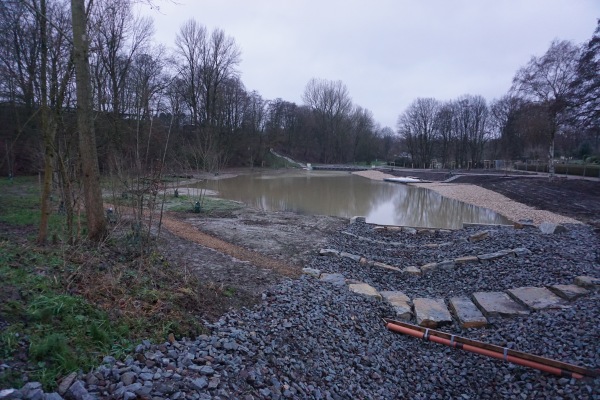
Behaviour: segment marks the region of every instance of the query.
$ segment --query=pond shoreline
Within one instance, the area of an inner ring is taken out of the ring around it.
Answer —
[[[499,193],[481,187],[476,185],[464,183],[454,183],[433,182],[429,183],[410,183],[407,185],[429,189],[435,191],[443,196],[480,207],[489,209],[505,217],[514,222],[521,220],[532,220],[534,224],[538,225],[544,222],[576,224],[581,222],[575,219],[544,210],[540,210],[513,200]],[[378,181],[382,181],[386,178],[392,178],[396,176],[384,173],[380,171],[374,170],[372,171],[364,171],[354,172],[354,174]]]

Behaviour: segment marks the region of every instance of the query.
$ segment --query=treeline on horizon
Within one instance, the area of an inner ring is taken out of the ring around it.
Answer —
[[[399,110],[397,127],[384,127],[375,122],[372,112],[354,103],[344,83],[314,78],[307,83],[300,105],[280,98],[267,99],[244,86],[239,66],[242,54],[234,39],[220,29],[210,30],[192,18],[182,25],[174,43],[168,48],[155,42],[152,18],[135,15],[130,0],[107,0],[93,3],[87,20],[98,155],[101,170],[106,173],[133,169],[150,170],[158,165],[169,170],[194,170],[215,171],[228,166],[268,166],[270,148],[301,161],[317,163],[370,163],[376,159],[408,163],[417,167],[431,167],[434,161],[445,167],[481,166],[483,160],[548,159],[550,143],[555,143],[554,155],[592,160],[600,153],[600,21],[590,40],[582,44],[555,40],[543,56],[535,56],[517,71],[508,94],[490,102],[478,95],[465,95],[449,101],[418,97],[406,110]],[[46,0],[47,40],[40,37],[41,0],[0,2],[0,170],[1,174],[22,174],[40,171],[44,163],[44,147],[39,109],[43,103],[50,109],[49,122],[59,167],[76,177],[79,163],[77,142],[76,105],[70,2],[65,0]],[[42,78],[40,67],[43,56],[48,69]]]

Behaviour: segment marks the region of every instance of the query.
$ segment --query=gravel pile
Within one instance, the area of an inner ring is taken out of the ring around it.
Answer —
[[[144,341],[124,361],[106,357],[102,366],[88,374],[73,375],[60,391],[63,397],[83,399],[92,397],[126,399],[142,398],[163,399],[452,399],[514,399],[545,398],[600,399],[600,379],[578,380],[559,377],[393,333],[385,329],[381,317],[393,316],[393,309],[385,303],[350,292],[345,285],[338,286],[305,275],[301,279],[285,281],[263,294],[263,301],[254,308],[229,313],[210,326],[211,335],[156,344]],[[371,284],[379,290],[402,290],[411,297],[444,297],[484,290],[503,290],[521,286],[571,283],[576,275],[600,276],[600,245],[598,237],[585,225],[568,226],[569,232],[556,235],[542,235],[537,230],[489,229],[489,237],[474,244],[467,238],[479,230],[474,228],[453,232],[415,235],[399,232],[377,232],[369,225],[357,223],[345,229],[357,236],[394,244],[373,243],[341,233],[332,237],[329,247],[397,266],[407,266],[465,255],[486,253],[503,249],[525,247],[532,253],[521,258],[504,258],[482,264],[467,265],[450,271],[437,271],[426,277],[409,277],[394,271],[365,266],[345,258],[316,256],[308,266]],[[494,320],[488,328],[461,331],[457,324],[444,327],[445,331],[591,368],[600,368],[600,292],[596,291],[573,302],[570,309],[535,312],[526,317]],[[39,388],[30,387],[27,398]]]

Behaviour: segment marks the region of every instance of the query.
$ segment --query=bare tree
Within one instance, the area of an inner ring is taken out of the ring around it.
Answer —
[[[236,68],[240,61],[240,52],[233,38],[226,36],[222,30],[216,29],[209,35],[205,27],[191,19],[182,26],[175,42],[179,68],[178,73],[185,84],[183,97],[189,108],[195,133],[199,138],[197,145],[201,147],[198,151],[206,157],[205,167],[212,168],[216,165],[222,165],[227,158],[227,150],[223,145],[225,126],[222,112],[218,108],[226,103],[218,101],[221,94],[227,83],[237,79],[238,73]]]
[[[491,115],[491,124],[500,142],[502,156],[512,159],[520,158],[524,150],[523,130],[519,126],[520,116],[524,109],[525,103],[521,98],[509,95],[506,95],[501,98],[493,101],[490,107]]]
[[[111,133],[110,142],[114,148],[121,142],[123,133],[122,122],[124,115],[134,113],[133,106],[126,90],[132,66],[136,57],[147,51],[154,31],[153,22],[150,18],[135,16],[132,10],[132,2],[128,0],[107,0],[97,3],[91,13],[90,34],[92,38],[93,48],[92,54],[96,99],[99,109],[110,114]]]
[[[48,107],[48,90],[47,86],[48,52],[47,9],[45,0],[40,0],[39,9],[36,16],[39,20],[40,32],[40,83],[41,123],[44,140],[44,175],[41,198],[41,215],[37,241],[41,244],[45,243],[47,238],[48,220],[51,212],[50,207],[50,199],[52,182],[54,169],[55,153],[54,143],[55,135],[55,131],[51,126],[50,115]]]
[[[104,216],[103,204],[96,148],[96,142],[94,126],[90,70],[89,66],[89,45],[86,27],[86,16],[84,0],[71,0],[71,6],[73,33],[73,57],[76,74],[77,100],[77,111],[79,135],[79,144],[82,172],[83,189],[88,231],[88,237],[92,240],[100,240],[106,235],[106,222]]]
[[[349,95],[346,85],[341,81],[330,81],[313,78],[308,83],[306,87],[302,98],[305,104],[312,109],[318,124],[317,128],[321,134],[320,144],[324,152],[324,162],[330,162],[345,161],[343,157],[344,149],[343,149],[346,138],[348,118],[352,110],[352,101]]]
[[[433,152],[434,140],[437,133],[436,124],[436,118],[440,108],[440,102],[432,98],[417,98],[398,119],[398,133],[404,139],[413,160],[419,167],[425,167],[431,163]]]
[[[453,136],[453,120],[454,116],[453,109],[453,105],[450,101],[441,105],[436,117],[437,141],[438,144],[436,153],[440,159],[443,167],[447,167],[450,156],[450,149]]]
[[[576,77],[571,86],[573,93],[573,102],[569,108],[569,112],[574,115],[575,120],[574,125],[581,130],[589,133],[596,149],[600,153],[600,18],[594,33],[591,39],[583,46],[582,53],[577,66]]]
[[[544,55],[540,57],[532,57],[527,65],[518,70],[513,80],[512,92],[523,97],[528,100],[533,101],[545,107],[551,126],[549,137],[550,143],[548,157],[550,177],[554,175],[554,146],[555,136],[561,125],[561,116],[569,104],[572,82],[576,79],[577,69],[577,61],[579,57],[579,48],[569,41],[560,41],[554,40]]]

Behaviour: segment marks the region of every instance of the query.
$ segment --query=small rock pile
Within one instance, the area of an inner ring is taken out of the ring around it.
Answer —
[[[575,399],[600,399],[600,378],[581,380],[563,378],[393,333],[385,329],[381,318],[394,315],[394,307],[375,298],[354,293],[345,285],[321,281],[313,276],[304,275],[299,279],[285,281],[264,294],[262,303],[253,308],[230,312],[209,327],[211,334],[194,338],[152,343],[145,341],[122,361],[106,356],[102,365],[90,373],[76,375],[55,394],[43,394],[38,387],[0,395],[0,399],[15,398],[40,399],[141,398],[158,400],[163,399],[486,399],[570,398]],[[527,248],[532,252],[519,257],[506,257],[439,270],[421,277],[358,262],[346,257],[315,256],[307,267],[372,285],[381,290],[402,291],[413,297],[447,297],[526,286],[542,286],[569,283],[579,275],[600,277],[600,239],[586,226],[567,226],[567,232],[551,235],[528,229],[488,228],[488,235],[480,241],[469,241],[480,228],[470,228],[457,231],[415,233],[376,230],[365,223],[355,223],[345,229],[355,236],[340,233],[332,237],[328,247],[400,268],[469,255],[492,253],[501,249]],[[456,322],[441,329],[448,332],[593,369],[600,368],[598,322],[600,318],[600,291],[594,290],[584,298],[574,300],[570,308],[542,311],[509,319],[495,318],[487,328],[461,329]],[[438,243],[452,243],[446,246],[425,246]]]

